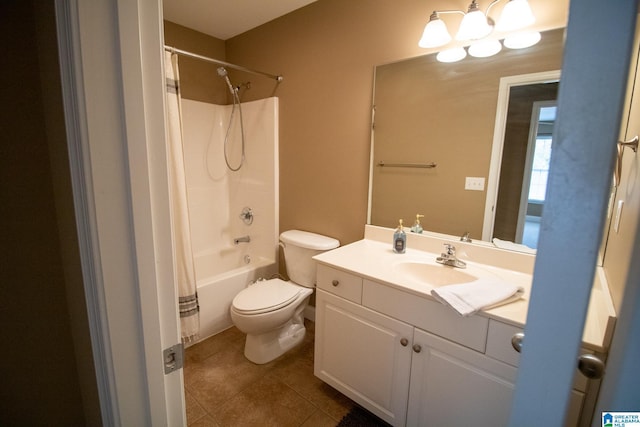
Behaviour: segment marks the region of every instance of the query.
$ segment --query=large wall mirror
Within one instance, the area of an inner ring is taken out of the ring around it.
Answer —
[[[457,236],[469,232],[472,239],[522,241],[528,231],[524,229],[523,211],[534,215],[538,207],[522,198],[529,192],[522,189],[532,181],[532,158],[548,155],[542,143],[538,148],[544,154],[535,154],[536,146],[527,145],[527,140],[549,140],[553,117],[553,106],[561,68],[564,28],[543,32],[540,43],[525,50],[504,50],[492,58],[467,58],[457,63],[439,63],[432,54],[375,67],[373,143],[369,203],[369,224],[395,228],[400,217],[409,228],[418,213],[425,216],[420,220],[425,230]],[[513,99],[498,105],[501,80],[528,75],[544,76],[538,81],[513,84],[507,92]],[[504,142],[504,149],[494,149],[494,133],[500,116],[513,122],[507,123],[500,142]],[[525,140],[524,145],[514,149],[509,143],[516,139]],[[487,208],[492,218],[487,230],[485,219]],[[499,208],[496,203],[499,198],[510,201]],[[519,105],[519,109],[507,113],[508,105]],[[490,177],[490,172],[499,171],[500,179]]]

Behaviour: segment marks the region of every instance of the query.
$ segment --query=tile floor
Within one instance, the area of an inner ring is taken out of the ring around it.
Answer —
[[[245,359],[243,354],[244,334],[234,327],[186,349],[184,370],[185,378],[186,406],[188,425],[194,427],[260,426],[295,427],[335,427],[354,405],[352,401],[318,379],[313,374],[314,323],[306,321],[307,334],[302,344],[279,358],[265,365],[257,365]]]

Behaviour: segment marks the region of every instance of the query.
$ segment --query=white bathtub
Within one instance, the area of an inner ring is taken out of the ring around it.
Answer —
[[[211,276],[204,276],[197,279],[197,288],[200,311],[200,330],[198,342],[233,326],[229,312],[233,298],[250,283],[260,278],[269,278],[277,273],[277,263],[273,260],[258,258],[240,266],[227,272]],[[196,276],[200,273],[209,269],[205,267],[216,261],[213,257],[202,256],[195,258],[196,266]]]

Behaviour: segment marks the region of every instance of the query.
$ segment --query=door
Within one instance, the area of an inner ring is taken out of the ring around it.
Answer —
[[[553,138],[556,148],[551,164],[545,211],[543,215],[523,349],[509,425],[514,426],[560,425],[567,409],[597,257],[600,232],[603,227],[617,141],[637,9],[636,1],[609,2],[606,15],[597,9],[601,3],[595,0],[571,2],[563,65],[563,76],[558,97],[558,116]],[[598,24],[598,31],[594,31],[593,23]]]

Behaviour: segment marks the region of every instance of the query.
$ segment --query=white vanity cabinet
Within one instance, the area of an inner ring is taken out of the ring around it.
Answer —
[[[511,335],[520,328],[480,316],[462,317],[437,302],[321,264],[318,268],[315,339],[315,375],[393,426],[501,426],[507,423],[517,373],[518,355],[510,346]],[[582,406],[583,392],[576,390],[573,395],[568,425],[575,426]]]
[[[315,363],[314,371],[316,376],[393,425],[405,425],[412,352],[410,343],[414,327],[318,289],[316,302]]]

